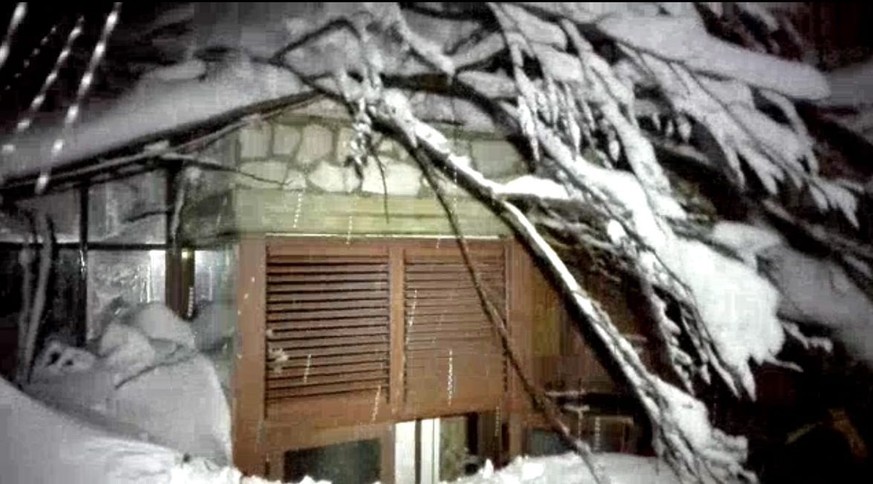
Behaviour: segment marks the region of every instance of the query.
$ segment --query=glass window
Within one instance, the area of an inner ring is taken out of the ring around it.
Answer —
[[[60,249],[53,262],[52,275],[50,281],[49,296],[45,310],[46,321],[43,333],[61,336],[67,342],[71,344],[77,342],[79,338],[85,336],[80,333],[85,327],[81,320],[80,307],[84,307],[84,301],[80,301],[81,294],[80,289],[80,258],[79,251],[75,249]]]
[[[325,480],[337,483],[360,484],[370,484],[380,480],[380,446],[378,440],[374,439],[337,444],[321,447],[288,452],[286,455],[284,480],[295,482],[299,481],[308,475],[316,480]]]
[[[152,250],[150,251],[91,251],[88,255],[87,296],[87,337],[89,341],[98,336],[107,322],[122,308],[141,303],[165,300],[166,259],[164,250]]]
[[[468,474],[471,469],[474,473],[479,467],[481,459],[471,453],[470,438],[475,436],[468,435],[469,427],[469,417],[465,416],[445,418],[440,419],[440,470],[439,481],[453,481]]]
[[[162,171],[153,171],[126,178],[118,179],[94,185],[89,190],[89,207],[88,236],[90,242],[121,243],[164,243],[166,239],[166,174]]]
[[[198,307],[206,302],[233,302],[235,294],[236,266],[236,254],[232,245],[221,249],[195,250],[195,306]]]
[[[528,433],[527,444],[527,454],[531,456],[542,456],[563,454],[572,450],[561,438],[558,434],[552,431],[534,429]]]
[[[49,216],[54,226],[56,240],[62,243],[79,241],[79,192],[74,189],[17,201],[17,205],[23,209],[43,212]],[[21,228],[6,227],[6,229],[0,229],[3,240],[20,243],[22,238],[14,233]],[[26,230],[30,229],[28,223]],[[17,222],[16,226],[21,225]]]

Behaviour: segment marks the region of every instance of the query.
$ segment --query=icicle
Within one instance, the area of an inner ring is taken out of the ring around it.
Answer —
[[[311,368],[311,362],[312,356],[313,355],[309,354],[307,356],[306,363],[304,371],[303,379],[303,383],[306,384],[308,380],[308,378]]]
[[[90,89],[97,66],[104,56],[109,35],[110,35],[117,23],[122,2],[116,2],[108,15],[99,39],[93,51],[87,68],[80,81],[74,101],[68,108],[64,119],[62,133],[55,141],[51,150],[51,160],[56,160],[63,148],[70,128],[77,120],[80,108],[85,96]],[[46,168],[41,172],[36,185],[36,192],[41,193],[48,184],[50,168]]]
[[[17,29],[26,15],[27,7],[26,2],[19,2],[16,6],[10,21],[6,34],[0,47],[0,70],[3,67],[10,53],[12,40]]]

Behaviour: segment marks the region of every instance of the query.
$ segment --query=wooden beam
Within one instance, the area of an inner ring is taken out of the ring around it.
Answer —
[[[395,436],[394,431],[395,427],[392,422],[384,425],[380,438],[380,482],[383,484],[395,484]]]
[[[238,310],[237,326],[241,342],[237,354],[233,383],[233,462],[244,474],[265,475],[267,459],[262,441],[265,415],[265,354],[266,350],[265,331],[265,284],[266,250],[264,238],[251,237],[241,239],[238,248],[237,304]]]
[[[390,248],[389,257],[389,272],[390,282],[389,289],[391,310],[390,315],[390,386],[391,392],[389,398],[392,415],[396,415],[402,408],[402,400],[404,392],[403,371],[404,358],[403,358],[405,334],[404,306],[403,249],[395,246]]]

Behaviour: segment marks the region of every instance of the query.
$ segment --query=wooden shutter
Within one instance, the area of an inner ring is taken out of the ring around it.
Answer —
[[[506,384],[502,345],[477,295],[473,281],[457,249],[428,250],[420,249],[408,249],[405,254],[404,275],[404,318],[405,330],[404,355],[405,409],[407,413],[446,413],[494,408],[501,400]],[[473,255],[474,263],[489,296],[505,315],[505,268],[503,246],[496,244],[492,248],[476,250]]]
[[[271,400],[328,395],[339,397],[365,392],[370,395],[381,387],[387,396],[389,379],[390,310],[388,256],[384,255],[324,255],[275,253],[267,256],[266,375],[266,399]]]

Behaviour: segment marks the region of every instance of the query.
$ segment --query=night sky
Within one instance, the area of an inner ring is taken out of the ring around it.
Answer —
[[[112,6],[110,2],[80,3],[74,4],[28,3],[26,16],[12,38],[10,53],[0,72],[0,109],[4,133],[16,121],[18,114],[28,106],[54,64],[71,30],[80,16],[84,16],[84,30],[75,43],[66,66],[59,73],[58,79],[50,90],[41,111],[46,112],[66,107],[73,96]],[[164,15],[174,9],[178,10],[180,4],[130,2],[122,4],[120,20],[109,40],[106,56],[97,68],[94,84],[87,98],[113,97],[128,87],[144,72],[153,67],[178,61],[185,55],[186,36],[190,31],[190,15]],[[6,34],[16,3],[4,3],[0,9],[2,32]],[[39,47],[44,38],[46,43]],[[41,49],[34,55],[35,48]]]

